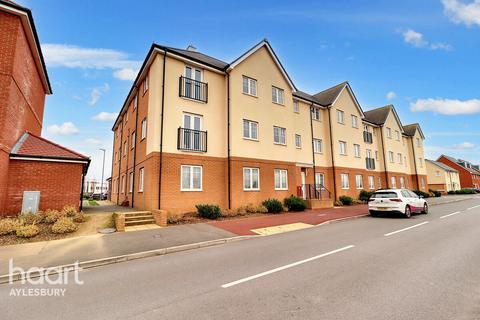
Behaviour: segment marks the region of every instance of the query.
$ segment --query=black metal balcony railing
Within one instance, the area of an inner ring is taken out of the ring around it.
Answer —
[[[207,152],[207,131],[203,131],[184,128],[179,127],[177,134],[177,149],[182,150],[200,152]]]
[[[370,132],[365,131],[363,132],[364,142],[369,143],[373,143],[373,134]]]
[[[375,168],[375,159],[373,158],[368,158],[367,156],[366,161],[366,168],[370,170],[374,170]]]
[[[308,200],[315,199],[320,199],[318,200],[326,199],[330,199],[330,191],[326,189],[323,185],[319,184],[313,185],[315,184],[304,184],[298,187],[297,188],[297,194],[299,197],[303,197]]]
[[[208,99],[208,83],[206,83],[182,76],[180,76],[179,81],[179,96],[207,103]]]

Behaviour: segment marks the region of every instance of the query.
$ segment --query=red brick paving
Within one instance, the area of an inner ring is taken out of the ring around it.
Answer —
[[[317,225],[327,221],[351,217],[361,216],[368,213],[368,209],[367,205],[355,205],[357,206],[337,208],[308,210],[304,212],[296,212],[247,218],[235,220],[214,221],[209,223],[211,225],[239,235],[256,235],[250,230],[255,229],[275,226],[300,222],[315,225]]]

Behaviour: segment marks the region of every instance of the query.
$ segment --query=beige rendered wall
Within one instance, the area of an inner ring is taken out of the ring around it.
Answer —
[[[404,137],[401,133],[402,129],[397,121],[393,112],[390,112],[384,125],[382,128],[384,137],[385,147],[385,152],[387,171],[392,172],[405,173],[412,174],[411,170],[412,166],[410,165],[409,156],[409,143],[408,138]],[[391,163],[389,157],[389,151],[394,152],[394,161],[395,162]],[[402,163],[399,163],[397,156],[398,152],[402,154]],[[388,138],[387,133],[387,128],[391,128],[391,138]],[[396,131],[400,132],[400,138],[401,139],[397,140]]]
[[[448,173],[443,169],[432,163],[428,161],[426,161],[426,168],[428,183],[431,184],[443,184],[447,183],[447,177]]]

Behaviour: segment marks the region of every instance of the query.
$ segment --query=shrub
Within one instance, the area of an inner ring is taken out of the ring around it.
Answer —
[[[87,216],[82,212],[77,212],[73,218],[73,221],[77,223],[83,223],[87,221]]]
[[[450,190],[449,192],[448,190],[448,194],[452,195],[456,193],[454,190]]]
[[[353,204],[353,198],[349,196],[347,196],[343,195],[345,196],[340,196],[339,198],[340,202],[344,205],[349,206]]]
[[[252,204],[250,203],[245,206],[245,211],[248,213],[256,213],[257,211],[257,207],[256,207]]]
[[[259,205],[256,210],[256,212],[261,213],[268,213],[268,209],[263,205]]]
[[[6,218],[0,220],[0,235],[6,235],[14,233],[16,230],[21,224],[18,220],[14,219]]]
[[[227,217],[234,217],[238,215],[239,215],[238,210],[229,209],[225,209],[223,210],[222,211],[222,216]]]
[[[441,192],[437,190],[429,189],[429,191],[432,195],[433,194],[434,197],[441,197]]]
[[[419,196],[422,196],[424,198],[429,198],[430,196],[430,194],[419,190],[413,190],[413,192]]]
[[[54,223],[61,218],[65,217],[65,215],[64,213],[57,210],[47,210],[45,213],[45,217],[44,221],[47,223],[51,224]]]
[[[245,206],[241,206],[239,207],[238,207],[236,211],[237,213],[237,215],[246,215],[247,213],[246,207]]]
[[[474,194],[477,192],[473,189],[462,189],[461,190],[457,190],[456,189],[455,194]]]
[[[198,215],[199,215],[204,218],[211,219],[218,219],[221,215],[221,211],[219,206],[217,205],[203,204],[198,204],[200,205],[196,205]]]
[[[282,212],[283,206],[282,208],[282,203],[277,199],[272,198],[264,201],[262,203],[263,206],[266,207],[269,213],[278,213]]]
[[[18,226],[16,230],[16,236],[22,238],[30,238],[34,237],[39,234],[40,230],[39,229],[36,225],[32,224],[29,225],[19,226]]]
[[[365,202],[361,200],[353,199],[352,204],[355,205],[364,204]]]
[[[359,200],[364,202],[368,202],[369,198],[373,195],[374,192],[373,191],[371,192],[365,190],[361,190],[359,196]]]
[[[63,214],[68,217],[74,217],[77,213],[77,211],[75,207],[73,206],[64,206],[63,210],[62,211]]]
[[[292,195],[289,197],[284,199],[284,204],[286,208],[288,208],[289,211],[304,211],[306,208],[307,207],[306,202],[304,199]]]
[[[340,201],[338,200],[334,202],[334,206],[338,207],[343,206],[343,203]]]
[[[181,219],[181,217],[180,216],[176,214],[172,215],[169,214],[167,217],[167,224],[178,224]]]
[[[70,219],[66,217],[61,217],[54,223],[51,229],[52,233],[61,234],[69,233],[73,232],[77,230],[77,225]]]
[[[23,224],[28,225],[40,223],[42,221],[43,217],[36,214],[31,213],[33,212],[30,212],[23,214],[19,217],[22,223]]]

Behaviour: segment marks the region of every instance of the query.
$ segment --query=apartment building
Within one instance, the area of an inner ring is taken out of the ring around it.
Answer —
[[[461,188],[471,188],[480,189],[480,167],[471,163],[471,162],[464,160],[445,155],[441,155],[437,160],[437,162],[440,162],[454,169],[458,170],[460,176],[460,180]]]
[[[186,50],[153,44],[112,129],[114,134],[111,200],[117,203],[141,209],[163,208],[173,213],[194,210],[195,205],[201,203],[215,203],[224,208],[234,208],[249,203],[256,204],[270,197],[281,199],[292,194],[304,197],[312,207],[332,206],[334,200],[343,194],[357,197],[360,190],[402,186],[423,189],[426,184],[426,173],[423,167],[423,136],[419,124],[403,127],[392,105],[367,112],[363,111],[347,81],[313,95],[308,94],[297,89],[267,40],[263,40],[231,63],[224,62],[199,52],[190,45]],[[393,161],[387,161],[388,154],[385,150],[395,152]]]
[[[458,170],[452,168],[441,162],[430,160],[426,160],[427,173],[428,179],[428,185],[429,189],[435,190],[439,191],[443,193],[447,193],[451,191],[461,190],[460,180],[460,176]]]

